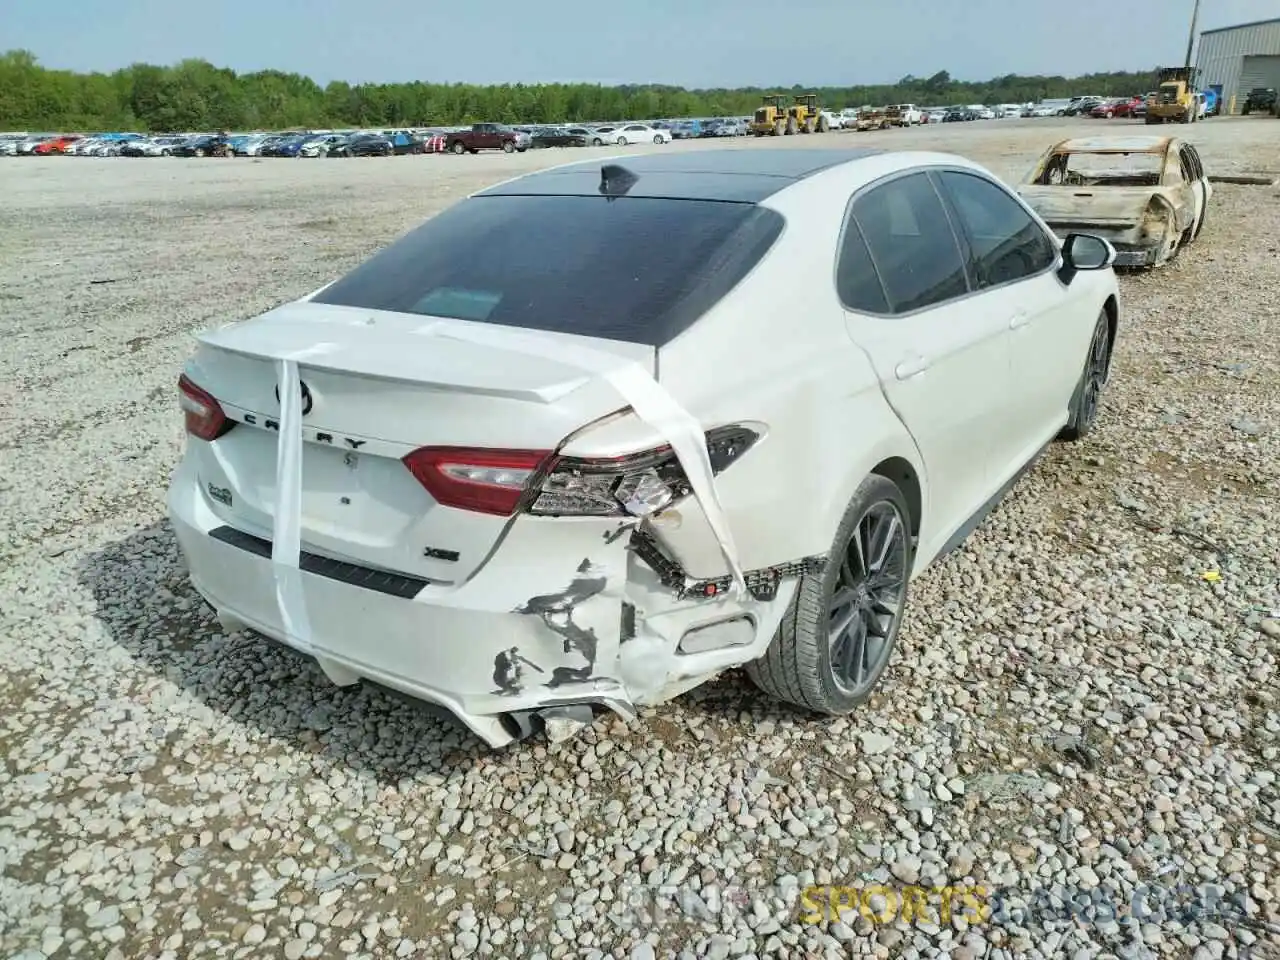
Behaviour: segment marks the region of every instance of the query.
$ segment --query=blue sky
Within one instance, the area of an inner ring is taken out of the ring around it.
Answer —
[[[27,48],[49,67],[109,71],[136,61],[167,64],[193,56],[243,72],[270,67],[305,74],[317,80],[467,82],[478,83],[560,81],[669,83],[692,87],[783,84],[832,85],[891,82],[908,73],[924,77],[943,68],[960,79],[984,79],[1008,73],[1077,73],[1182,62],[1193,0],[966,0],[862,0],[480,0],[469,5],[458,0],[23,0],[0,0],[0,49]],[[1201,0],[1201,29],[1280,16],[1280,0]]]

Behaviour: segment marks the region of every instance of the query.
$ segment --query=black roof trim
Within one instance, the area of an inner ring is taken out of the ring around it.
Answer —
[[[802,179],[844,163],[884,153],[880,150],[862,149],[747,149],[695,150],[637,155],[617,159],[637,179],[625,194],[630,197],[663,198],[752,203],[759,202]],[[554,195],[599,195],[602,168],[615,164],[587,161],[536,172],[478,192],[475,196]]]

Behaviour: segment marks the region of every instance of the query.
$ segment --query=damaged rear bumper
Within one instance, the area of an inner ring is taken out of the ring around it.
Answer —
[[[436,584],[304,552],[301,559],[301,599],[311,630],[307,641],[291,638],[281,619],[268,539],[227,528],[209,508],[190,461],[184,460],[169,490],[169,512],[195,587],[231,629],[243,625],[315,658],[331,681],[344,685],[366,680],[443,708],[490,746],[502,747],[536,729],[536,722],[576,708],[604,707],[630,719],[637,705],[661,702],[723,670],[762,656],[791,598],[801,566],[779,568],[775,576],[753,576],[754,597],[738,598],[726,589],[673,589],[673,571],[655,570],[651,543],[646,563],[614,520],[566,522],[521,516],[512,525],[499,550],[472,580],[460,586]]]

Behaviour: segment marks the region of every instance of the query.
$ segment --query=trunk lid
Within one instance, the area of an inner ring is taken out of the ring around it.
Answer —
[[[1099,226],[1120,227],[1136,225],[1142,220],[1144,212],[1156,190],[1150,187],[1127,187],[1105,186],[1100,187],[1037,186],[1023,188],[1018,192],[1046,223],[1095,224]]]
[[[639,362],[653,375],[656,351],[648,346],[522,329],[512,332],[537,348],[506,349],[438,334],[478,327],[491,342],[497,326],[318,304],[303,301],[283,306],[256,319],[205,333],[186,372],[218,401],[236,426],[213,443],[190,441],[199,465],[202,490],[216,516],[235,529],[270,539],[274,514],[279,404],[276,394],[278,357],[296,358],[304,390],[301,539],[307,552],[444,583],[462,583],[478,569],[504,534],[509,519],[438,505],[400,459],[422,445],[552,450],[571,432],[626,405],[603,378],[552,357],[557,348],[585,347]]]

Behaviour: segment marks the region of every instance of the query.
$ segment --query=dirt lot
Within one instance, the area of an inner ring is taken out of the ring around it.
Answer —
[[[627,725],[605,720],[568,745],[526,744],[498,754],[379,691],[331,688],[313,665],[247,636],[225,637],[186,583],[162,502],[182,444],[174,380],[199,328],[251,315],[317,287],[466,192],[538,167],[619,150],[328,161],[33,158],[0,163],[0,696],[0,955],[45,957],[652,956],[1264,956],[1280,939],[1280,612],[1280,188],[1218,185],[1202,238],[1166,269],[1122,278],[1124,324],[1099,430],[1081,447],[1053,449],[966,546],[919,580],[891,674],[874,702],[847,720],[820,723],[768,704],[741,678],[731,675]],[[821,138],[822,143],[956,151],[1016,179],[1055,138],[1135,127],[1121,120],[978,122]],[[878,923],[851,911],[839,922],[804,923],[797,888],[870,884],[999,888],[1027,908],[968,921],[960,916]],[[1172,131],[1196,143],[1211,173],[1280,173],[1280,121],[1221,118]],[[791,149],[817,140],[678,143],[660,149]],[[1172,891],[1199,883],[1199,917],[1173,907]],[[1071,918],[1046,891],[1079,895],[1092,904]],[[687,893],[710,905],[707,919],[680,902]]]

